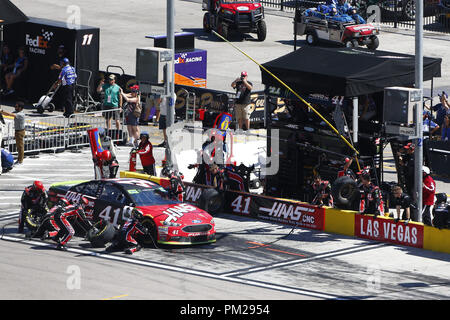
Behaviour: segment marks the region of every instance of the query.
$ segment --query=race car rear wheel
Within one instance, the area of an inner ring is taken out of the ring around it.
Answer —
[[[378,48],[379,44],[379,40],[377,36],[373,36],[369,39],[371,40],[369,44],[367,44],[367,48],[370,50],[376,50]]]
[[[258,25],[257,32],[257,36],[259,41],[264,41],[266,38],[267,32],[267,28],[266,24],[264,20],[261,20]]]
[[[306,36],[306,41],[308,45],[316,45],[318,40],[318,39],[314,31],[307,31]]]
[[[145,218],[142,222],[143,226],[148,229],[148,234],[140,236],[139,238],[139,242],[145,246],[152,246],[156,248],[157,246],[157,231],[156,226],[153,220],[149,218]]]

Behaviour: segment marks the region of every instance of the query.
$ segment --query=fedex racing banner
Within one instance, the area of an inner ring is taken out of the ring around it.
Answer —
[[[401,245],[414,247],[423,248],[424,230],[423,224],[420,224],[411,222],[407,224],[403,221],[397,222],[393,219],[378,217],[375,219],[370,215],[355,214],[355,236],[362,238],[384,242],[388,242]]]

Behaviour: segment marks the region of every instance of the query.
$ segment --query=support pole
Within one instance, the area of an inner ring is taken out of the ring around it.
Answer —
[[[422,190],[423,178],[422,174],[423,158],[423,114],[423,1],[416,1],[415,32],[415,87],[421,90],[419,103],[417,104],[416,113],[417,138],[415,142],[416,148],[415,147],[414,166],[414,196],[417,206],[417,210],[415,220],[421,222],[422,220]]]
[[[168,128],[174,124],[174,108],[175,102],[174,77],[174,63],[175,47],[174,24],[175,15],[174,10],[174,0],[167,0],[167,45],[168,49],[172,49],[172,56],[168,66],[166,69],[166,81],[167,107],[166,123],[167,127],[166,132],[168,132]],[[168,165],[171,166],[173,162],[172,154],[170,150],[170,145],[167,140],[166,153],[166,160]]]
[[[358,142],[358,97],[354,97],[352,98],[353,104],[353,115],[352,119],[353,133],[353,142],[355,146]]]

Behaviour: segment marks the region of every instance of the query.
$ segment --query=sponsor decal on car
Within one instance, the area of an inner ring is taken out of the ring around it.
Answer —
[[[185,201],[196,203],[200,197],[202,193],[202,188],[191,186],[187,186],[186,188],[185,197]]]
[[[167,217],[165,220],[166,223],[173,222],[175,222],[180,218],[186,213],[191,212],[197,210],[196,208],[191,205],[184,203],[183,203],[176,206],[170,208],[163,211],[163,214],[167,215]]]

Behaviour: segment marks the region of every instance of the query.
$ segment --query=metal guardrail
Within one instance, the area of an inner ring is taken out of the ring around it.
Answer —
[[[127,132],[124,128],[124,112],[120,117],[119,121],[120,125],[118,131],[113,120],[111,126],[115,129],[106,130],[106,121],[105,114],[108,112],[116,112],[122,109],[116,109],[73,114],[68,118],[61,116],[54,116],[36,119],[27,119],[25,126],[24,150],[25,154],[32,154],[47,151],[55,151],[71,148],[76,148],[90,145],[87,130],[93,128],[105,128],[106,134],[110,136],[114,142],[118,143],[125,142],[127,138]],[[4,146],[12,155],[17,154],[17,148],[15,139],[14,122],[8,121],[6,127],[5,133],[3,137]]]

